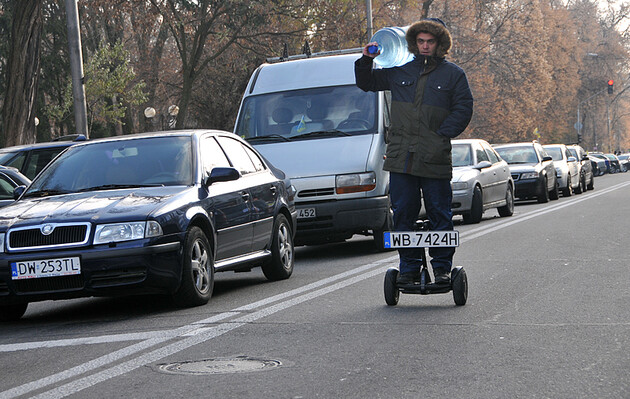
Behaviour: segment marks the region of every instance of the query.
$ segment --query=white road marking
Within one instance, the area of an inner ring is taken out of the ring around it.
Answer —
[[[76,393],[99,383],[123,374],[224,334],[237,328],[291,307],[378,275],[382,273],[382,265],[397,261],[399,256],[395,255],[367,265],[344,272],[293,290],[258,301],[190,324],[173,330],[130,334],[109,335],[98,337],[0,345],[0,353],[38,348],[136,340],[144,340],[137,343],[56,374],[1,392],[0,398],[13,398],[88,372],[178,337],[185,338],[104,370],[70,382],[50,390],[34,398],[62,398]],[[490,223],[460,234],[462,242],[471,240],[538,216],[564,208],[572,204],[590,199],[627,186],[630,182],[625,182],[600,191],[568,200],[562,203],[520,215],[509,220]],[[273,303],[277,303],[252,313],[244,313]],[[214,326],[206,327],[201,325],[222,322]]]

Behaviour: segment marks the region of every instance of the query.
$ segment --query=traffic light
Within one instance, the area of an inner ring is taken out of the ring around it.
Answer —
[[[608,94],[613,94],[613,86],[614,82],[611,78],[610,81],[609,79],[607,83],[608,85]]]

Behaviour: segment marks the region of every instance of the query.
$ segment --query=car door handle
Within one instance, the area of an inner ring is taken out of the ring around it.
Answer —
[[[243,192],[242,191],[241,196],[244,202],[248,202],[250,198],[250,197],[249,193],[245,192]]]

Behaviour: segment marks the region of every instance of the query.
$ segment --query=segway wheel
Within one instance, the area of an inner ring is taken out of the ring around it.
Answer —
[[[466,304],[468,292],[468,288],[467,277],[465,271],[462,267],[456,267],[452,272],[452,287],[453,297],[454,301],[457,306],[462,306]]]
[[[400,294],[396,284],[397,277],[399,272],[397,269],[391,268],[387,270],[384,281],[384,294],[386,303],[390,306],[394,306],[398,304]]]

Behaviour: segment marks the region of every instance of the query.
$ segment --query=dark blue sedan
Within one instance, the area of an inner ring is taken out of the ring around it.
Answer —
[[[215,271],[246,271],[259,266],[269,280],[287,279],[292,273],[294,264],[294,239],[296,213],[293,201],[294,190],[287,178],[257,153],[251,146],[232,133],[213,130],[192,130],[134,135],[90,141],[71,147],[42,171],[28,188],[18,188],[20,198],[0,212],[0,320],[16,320],[24,314],[29,302],[92,296],[110,296],[143,293],[169,293],[180,306],[195,306],[207,303],[212,294]]]

